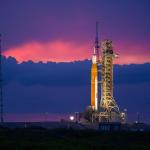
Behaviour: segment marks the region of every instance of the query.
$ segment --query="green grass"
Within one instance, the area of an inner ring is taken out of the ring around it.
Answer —
[[[78,131],[62,129],[49,130],[37,128],[31,128],[29,129],[12,129],[14,130],[6,129],[0,129],[0,150],[150,150],[150,133],[142,132],[116,132],[112,133],[106,132],[99,132],[87,130],[85,131]]]

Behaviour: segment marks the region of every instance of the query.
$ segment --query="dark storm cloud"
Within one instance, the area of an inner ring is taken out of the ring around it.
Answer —
[[[71,86],[90,85],[90,72],[91,62],[87,60],[83,61],[79,61],[70,63],[56,63],[50,62],[46,63],[38,62],[40,63],[35,63],[31,61],[20,63],[22,64],[17,64],[17,62],[14,58],[10,57],[8,59],[4,58],[3,59],[3,67],[4,83],[6,84],[10,82],[17,82],[24,85],[29,86],[35,85],[50,86]],[[115,84],[134,84],[150,82],[150,63],[146,63],[148,64],[142,64],[136,65],[138,64],[124,65],[115,65],[114,68],[114,73],[115,79],[114,77]]]
[[[3,57],[3,70],[4,92],[5,112],[10,113],[33,113],[37,114],[46,112],[53,113],[66,113],[78,111],[84,111],[86,107],[90,104],[90,69],[91,61],[83,61],[71,63],[54,63],[50,62],[45,64],[41,62],[37,63],[34,63],[31,61],[18,64],[14,58],[11,57],[7,59]],[[114,92],[115,98],[117,102],[121,109],[127,108],[129,115],[129,120],[136,120],[136,112],[141,112],[143,121],[150,122],[148,115],[149,113],[149,103],[150,91],[149,93],[150,85],[150,65],[148,62],[147,64],[135,65],[115,65],[114,70],[114,75],[115,81]]]
[[[76,85],[85,85],[89,83],[90,71],[89,65],[90,67],[90,61],[77,62],[69,63],[56,63],[50,62],[46,63],[38,62],[40,63],[35,63],[31,61],[20,63],[22,64],[17,64],[16,60],[14,58],[10,57],[7,59],[3,59],[4,81],[5,84],[9,83],[14,81],[22,84],[27,86],[30,85],[30,86],[33,85],[52,86],[66,86],[71,85],[69,86]],[[86,76],[87,73],[87,78]]]

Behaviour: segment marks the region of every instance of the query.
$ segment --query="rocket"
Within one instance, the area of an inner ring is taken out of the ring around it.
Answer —
[[[96,36],[94,49],[92,57],[92,61],[91,72],[91,106],[93,110],[97,111],[98,109],[98,71],[99,55],[99,47],[98,32],[98,21],[96,24]]]
[[[97,59],[95,52],[92,57],[92,61],[91,74],[91,106],[93,110],[97,110],[98,108],[98,74]]]

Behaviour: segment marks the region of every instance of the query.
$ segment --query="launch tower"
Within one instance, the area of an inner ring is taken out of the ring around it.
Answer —
[[[101,93],[100,108],[99,113],[100,111],[100,121],[112,122],[116,122],[120,121],[121,114],[114,98],[113,93],[113,60],[115,57],[115,56],[112,45],[112,41],[108,40],[105,40],[102,44],[102,51],[101,68]]]
[[[92,120],[97,120],[100,122],[121,122],[124,116],[124,114],[119,111],[119,108],[114,98],[113,93],[113,60],[115,57],[115,56],[111,40],[106,40],[102,42],[101,51],[101,58],[99,57],[100,49],[98,35],[98,22],[96,25],[96,37],[93,55],[92,57],[91,76],[91,102],[92,116]]]

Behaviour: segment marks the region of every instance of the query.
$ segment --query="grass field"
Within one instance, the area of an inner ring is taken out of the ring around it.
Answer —
[[[28,128],[26,129],[12,129],[14,130],[6,129],[0,129],[0,150],[150,150],[150,133],[148,132],[116,132],[112,133],[108,132],[99,132],[87,130],[81,131],[70,130],[62,129],[48,130],[40,128]]]

